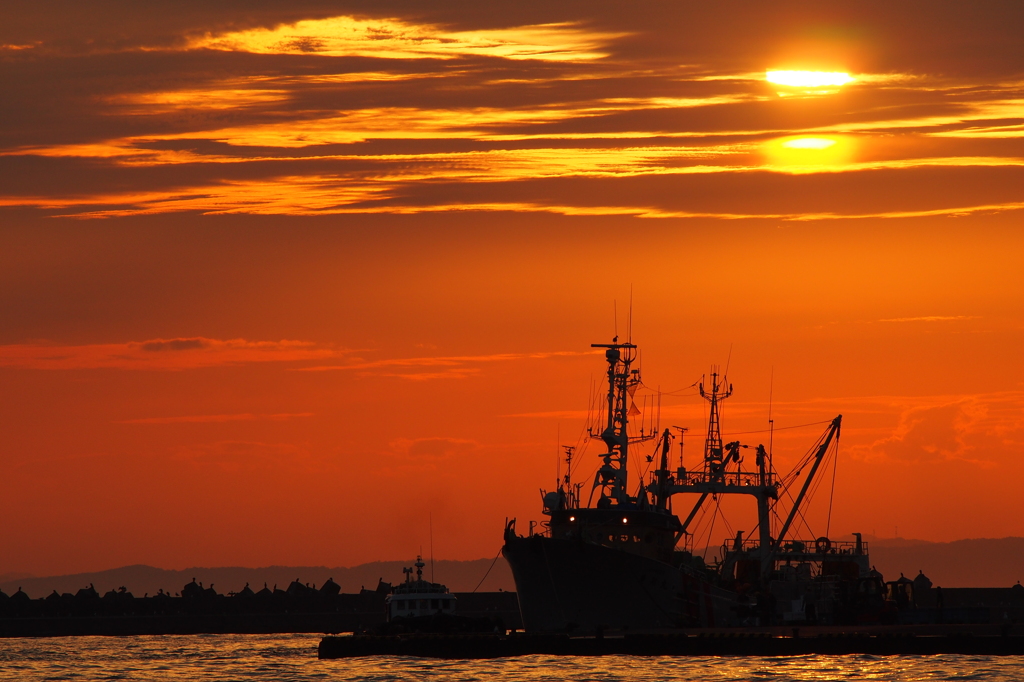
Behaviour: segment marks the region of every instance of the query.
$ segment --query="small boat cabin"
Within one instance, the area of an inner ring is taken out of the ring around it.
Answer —
[[[419,555],[415,564],[416,570],[416,580],[412,578],[413,568],[403,568],[406,581],[396,586],[386,598],[388,621],[398,618],[411,618],[454,613],[456,609],[456,599],[444,585],[427,581],[422,578],[422,570],[425,564]]]

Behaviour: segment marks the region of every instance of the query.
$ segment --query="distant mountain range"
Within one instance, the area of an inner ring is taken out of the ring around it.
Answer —
[[[897,579],[901,573],[912,579],[921,569],[936,586],[949,587],[1010,587],[1019,581],[1024,582],[1024,538],[1012,537],[993,539],[970,539],[939,543],[899,538],[878,538],[863,536],[869,544],[871,561],[887,580]]]
[[[347,592],[357,592],[363,587],[374,590],[379,579],[396,584],[403,579],[402,568],[412,566],[413,560],[368,563],[352,567],[300,567],[272,566],[260,568],[229,567],[170,570],[141,565],[129,566],[91,573],[44,577],[29,577],[16,574],[0,575],[0,588],[9,595],[20,587],[33,598],[42,597],[55,590],[59,593],[75,591],[92,583],[100,593],[123,586],[136,595],[155,594],[160,588],[174,595],[193,578],[224,593],[241,590],[247,583],[256,591],[267,585],[284,589],[294,580],[319,586],[331,577]],[[899,538],[863,537],[869,544],[872,564],[890,581],[902,573],[912,578],[922,569],[937,587],[1008,587],[1024,579],[1024,538],[972,539],[941,543]],[[454,592],[468,592],[479,586],[480,591],[515,590],[509,566],[500,558],[492,565],[491,559],[461,561],[437,560],[433,567],[434,580],[445,584]],[[423,574],[429,579],[432,573],[429,560]]]
[[[352,567],[269,566],[260,568],[230,567],[211,568],[197,567],[180,570],[169,570],[143,565],[134,565],[97,572],[47,577],[18,577],[0,582],[0,588],[9,595],[21,588],[33,598],[44,597],[54,591],[72,593],[91,584],[101,593],[124,586],[136,596],[153,595],[161,589],[172,594],[179,593],[184,585],[194,578],[222,594],[241,590],[247,583],[258,592],[264,585],[286,589],[293,580],[319,586],[331,578],[347,593],[357,592],[363,587],[375,589],[379,579],[396,584],[404,579],[402,567],[412,567],[415,560],[368,563]],[[500,557],[488,574],[492,559],[462,561],[440,560],[434,562],[433,568],[427,559],[423,577],[446,584],[451,591],[471,591],[479,585],[479,591],[515,590],[509,567]]]

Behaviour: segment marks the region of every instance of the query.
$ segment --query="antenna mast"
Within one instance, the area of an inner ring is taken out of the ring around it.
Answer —
[[[705,386],[702,380],[699,386],[699,394],[710,403],[708,432],[705,444],[704,459],[705,472],[711,474],[719,473],[724,468],[723,453],[724,449],[722,439],[720,425],[719,402],[731,396],[733,386],[720,383],[717,368],[713,367],[711,372],[710,393],[705,390]]]
[[[608,448],[603,457],[603,463],[595,477],[593,489],[602,489],[597,506],[606,507],[631,504],[636,501],[627,493],[627,470],[629,437],[628,430],[630,394],[641,383],[639,370],[630,368],[637,356],[637,346],[629,342],[619,344],[617,335],[610,344],[591,344],[591,347],[606,349],[608,391],[607,396],[607,419],[605,427],[599,435]],[[639,441],[651,438],[652,434],[633,439]],[[590,436],[596,435],[591,431]]]
[[[429,529],[430,551],[431,580],[432,583],[434,580],[434,559],[433,546],[432,523],[432,510],[429,514]]]
[[[566,472],[561,484],[561,488],[566,496],[567,503],[566,508],[578,508],[578,490],[574,489],[571,479],[572,469],[572,462],[575,451],[575,446],[562,446],[565,452]]]
[[[673,428],[677,429],[679,433],[679,463],[678,467],[680,474],[684,471],[684,438],[685,434],[689,429],[686,427],[673,426]]]
[[[720,402],[732,395],[732,386],[721,380],[717,367],[712,367],[708,387],[702,379],[698,392],[710,405],[707,437],[705,442],[704,465],[701,471],[686,472],[681,465],[674,485],[670,486],[669,493],[700,493],[699,498],[682,524],[679,537],[684,534],[708,497],[712,495],[739,493],[754,496],[757,504],[759,538],[757,542],[761,580],[765,582],[770,574],[775,546],[772,541],[770,525],[770,501],[778,498],[778,484],[767,460],[764,446],[756,446],[756,471],[744,472],[741,467],[740,449],[752,447],[736,441],[723,445],[720,424]],[[743,541],[737,536],[735,548],[740,551],[743,547]],[[730,462],[735,463],[734,467],[727,471]]]
[[[772,368],[770,379],[769,406],[768,407],[769,441],[768,456],[770,461],[773,451],[773,438],[774,422],[772,413],[773,399],[773,390],[774,368]]]

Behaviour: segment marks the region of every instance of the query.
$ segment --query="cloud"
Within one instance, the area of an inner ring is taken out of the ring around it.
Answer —
[[[399,19],[368,19],[349,16],[337,16],[323,19],[304,20],[293,24],[208,35],[191,39],[186,49],[207,49],[265,54],[314,54],[326,57],[357,56],[399,59],[426,57],[452,58],[467,55],[559,61],[589,60],[608,56],[601,48],[624,34],[598,33],[570,23],[555,23],[499,29],[450,32],[435,26],[413,24]]]
[[[408,481],[407,476],[430,475],[437,471],[444,471],[451,475],[457,468],[452,460],[465,459],[469,457],[479,458],[481,450],[486,447],[474,440],[453,437],[422,437],[418,438],[398,438],[389,442],[386,448],[373,459],[373,465],[380,476]]]
[[[402,459],[407,459],[414,462],[435,461],[474,451],[480,447],[476,441],[464,439],[443,437],[428,437],[424,438],[410,439],[401,438],[390,442],[389,447],[390,451]]]
[[[477,375],[481,372],[479,368],[461,368],[438,372],[404,373],[382,373],[371,376],[376,376],[400,378],[411,381],[427,381],[441,379],[462,379]],[[371,374],[367,372],[361,372],[361,376],[370,376]]]
[[[908,317],[881,319],[877,322],[928,322],[953,321],[979,319],[979,316],[956,315],[958,316],[928,316]]]
[[[914,464],[925,464],[956,460],[969,462],[983,466],[993,466],[1008,452],[1017,452],[1024,444],[1024,395],[1015,391],[995,394],[961,397],[937,404],[928,404],[904,408],[899,415],[899,422],[889,435],[867,444],[856,444],[853,449],[854,454],[869,460],[875,459]]]
[[[249,469],[292,468],[299,466],[306,468],[311,464],[310,454],[304,446],[293,443],[267,443],[255,441],[227,440],[181,447],[174,454],[177,459],[202,467],[210,467],[229,472],[237,472]]]
[[[515,362],[525,360],[543,359],[592,355],[592,351],[550,351],[546,352],[489,354],[473,356],[451,356],[392,358],[368,361],[355,361],[343,364],[331,365],[319,365],[298,368],[298,371],[308,371],[317,372],[346,370],[355,372],[360,376],[378,376],[399,378],[412,381],[425,381],[441,379],[462,379],[478,375],[482,369],[473,365],[485,363]],[[440,371],[406,372],[379,371],[392,368],[445,368]]]
[[[239,421],[255,421],[260,420],[279,421],[296,418],[311,417],[315,413],[286,413],[264,414],[241,413],[233,414],[195,415],[141,418],[122,420],[115,422],[121,424],[165,424],[188,423],[219,423]]]
[[[96,369],[107,368],[129,370],[179,370],[228,365],[267,362],[296,362],[341,357],[350,351],[321,347],[312,342],[291,340],[273,341],[253,341],[242,339],[223,340],[200,337],[160,339],[115,344],[63,345],[41,343],[0,345],[0,367],[52,370]]]
[[[889,459],[917,462],[924,462],[948,459],[964,459],[968,449],[964,436],[971,429],[972,420],[964,401],[943,406],[913,409],[901,415],[900,423],[893,435],[872,444],[873,451]]]
[[[947,216],[1024,207],[1019,171],[1024,163],[1024,49],[1019,38],[1022,10],[1005,3],[858,3],[857,7],[828,3],[784,8],[654,2],[627,16],[610,4],[519,2],[481,6],[402,0],[328,2],[310,0],[287,7],[186,2],[169,11],[105,1],[52,13],[25,2],[6,13],[0,36],[0,55],[5,75],[5,106],[0,113],[0,207],[28,207],[51,214],[98,218],[180,212],[303,215],[471,210],[684,218],[807,220]],[[784,68],[802,55],[834,61],[857,77],[837,94],[780,98],[764,78],[765,68]],[[779,150],[799,136],[835,141],[828,149]]]
[[[178,351],[208,348],[212,345],[208,339],[200,338],[192,338],[186,339],[159,340],[147,341],[138,346],[144,351]]]
[[[502,415],[508,417],[531,418],[548,418],[572,420],[583,420],[594,417],[592,411],[580,410],[560,410],[558,411],[534,412]]]
[[[128,370],[181,370],[217,366],[272,362],[289,363],[334,360],[342,364],[319,364],[295,367],[299,372],[354,371],[360,376],[383,376],[415,381],[468,378],[481,372],[477,364],[591,355],[589,351],[557,351],[456,356],[393,358],[374,360],[349,359],[355,351],[351,349],[324,347],[313,342],[285,340],[275,342],[238,339],[227,340],[194,337],[190,338],[160,339],[116,344],[64,345],[41,343],[0,345],[0,367],[49,370],[96,369],[106,368]],[[254,416],[249,414],[148,418],[124,423],[159,423],[244,420],[309,416],[305,413]],[[395,368],[443,368],[439,371],[386,371]]]

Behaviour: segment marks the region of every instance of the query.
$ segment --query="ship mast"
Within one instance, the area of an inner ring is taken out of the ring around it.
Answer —
[[[710,403],[708,432],[705,444],[705,472],[710,474],[719,472],[724,468],[723,455],[723,445],[720,425],[719,402],[731,396],[732,392],[732,384],[726,386],[719,382],[719,374],[713,369],[711,373],[710,393],[705,390],[703,380],[699,386],[699,394]]]
[[[654,473],[653,489],[655,508],[663,511],[669,509],[671,500],[669,489],[671,484],[671,472],[668,467],[668,458],[672,436],[670,431],[667,427],[663,432],[660,450],[660,459],[658,468]]]
[[[628,433],[629,401],[631,391],[640,384],[639,370],[630,368],[637,355],[637,345],[630,343],[617,343],[617,336],[611,344],[590,344],[594,348],[606,348],[605,357],[608,363],[607,423],[599,436],[608,448],[603,456],[603,463],[595,476],[593,490],[601,490],[597,506],[602,507],[633,505],[636,501],[627,493],[627,468],[629,437]]]
[[[758,446],[755,459],[757,470],[753,472],[739,471],[740,449],[748,447],[736,442],[723,444],[720,426],[720,401],[732,395],[732,386],[719,382],[719,374],[713,370],[708,390],[701,381],[699,394],[710,403],[710,411],[702,471],[687,472],[681,466],[674,484],[669,487],[669,494],[686,493],[700,493],[700,497],[682,525],[680,536],[685,532],[703,505],[709,495],[745,493],[755,497],[757,504],[759,538],[758,547],[762,577],[766,578],[771,566],[771,558],[774,547],[770,533],[770,500],[778,498],[778,485],[772,472],[763,446]],[[727,466],[731,461],[736,463],[736,470],[727,471]]]
[[[562,446],[565,452],[566,472],[564,477],[559,486],[560,501],[565,508],[578,508],[579,504],[579,488],[583,485],[578,483],[574,485],[572,482],[572,463],[576,448],[575,446]]]
[[[699,385],[699,393],[709,404],[709,415],[707,436],[705,440],[703,471],[703,479],[707,481],[720,481],[724,473],[726,464],[720,426],[720,402],[732,395],[732,385],[725,386],[719,382],[719,373],[712,367],[710,386],[710,392],[706,391],[703,379]],[[705,490],[701,495],[682,525],[684,533],[688,529],[689,525],[702,507],[710,492]]]

